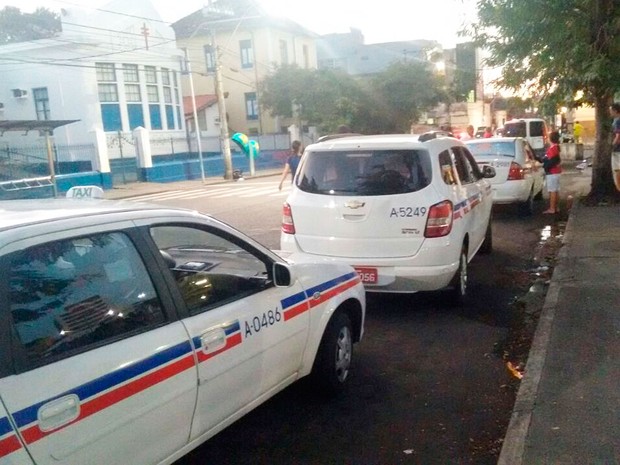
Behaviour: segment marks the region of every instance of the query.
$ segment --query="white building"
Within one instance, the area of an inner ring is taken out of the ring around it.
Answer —
[[[0,46],[0,120],[80,120],[54,130],[54,143],[72,146],[106,140],[110,159],[118,157],[113,140],[131,140],[131,131],[138,127],[149,129],[151,139],[169,140],[173,138],[186,139],[180,77],[182,53],[176,46],[174,31],[164,22],[148,0],[123,1],[115,0],[104,7],[87,11],[69,9],[61,11],[62,33],[53,38]],[[42,136],[37,134],[7,133],[0,136],[0,143],[39,143]],[[76,152],[65,152],[66,162],[81,156]],[[94,136],[105,132],[105,138]],[[155,153],[157,144],[152,147]]]

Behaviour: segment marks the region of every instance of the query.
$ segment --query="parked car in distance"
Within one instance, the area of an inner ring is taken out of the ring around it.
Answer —
[[[467,265],[478,251],[490,252],[492,247],[491,206],[491,187],[487,179],[495,174],[491,166],[480,169],[463,143],[452,137],[437,137],[434,132],[430,138],[425,135],[382,135],[351,137],[308,145],[294,181],[293,188],[284,206],[281,239],[281,250],[316,258],[327,258],[354,266],[369,292],[416,292],[449,288],[454,301],[460,302],[467,294]]]
[[[545,120],[538,118],[523,118],[511,120],[505,123],[503,130],[502,135],[506,137],[521,137],[528,141],[533,150],[537,160],[542,161],[549,144],[549,140],[548,136],[549,132]]]
[[[529,143],[522,137],[502,137],[498,138],[465,141],[466,145],[480,166],[492,166],[495,170],[496,176],[490,180],[493,194],[493,204],[519,204],[521,213],[529,215],[533,213],[535,200],[542,199],[544,183],[544,171],[541,164],[535,157],[534,152]]]
[[[353,344],[363,337],[366,293],[357,273],[349,265],[292,256],[292,264],[233,228],[213,218],[189,210],[100,200],[44,200],[0,202],[0,307],[2,314],[0,349],[0,464],[170,464],[298,379],[308,376],[315,388],[330,393],[341,391],[348,381]]]

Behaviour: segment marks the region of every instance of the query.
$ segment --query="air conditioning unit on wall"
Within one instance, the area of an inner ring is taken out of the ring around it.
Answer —
[[[13,95],[13,97],[18,98],[26,98],[28,94],[28,91],[24,89],[12,89]]]

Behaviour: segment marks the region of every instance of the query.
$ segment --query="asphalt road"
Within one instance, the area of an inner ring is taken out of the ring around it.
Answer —
[[[488,256],[478,255],[469,266],[471,299],[461,308],[446,306],[441,292],[410,295],[368,295],[366,338],[355,349],[351,384],[345,395],[335,399],[321,399],[303,382],[296,384],[258,408],[179,461],[177,465],[202,464],[445,464],[496,464],[519,382],[506,366],[516,339],[514,333],[520,330],[529,307],[526,302],[542,302],[546,269],[545,243],[561,233],[561,223],[538,213],[531,217],[519,217],[516,208],[494,208],[494,252]],[[278,248],[281,207],[287,192],[277,192],[277,178],[263,178],[225,186],[214,192],[212,186],[190,194],[179,193],[151,199],[160,203],[193,208],[209,213],[242,230],[271,248]],[[544,209],[542,201],[537,207],[537,213]]]

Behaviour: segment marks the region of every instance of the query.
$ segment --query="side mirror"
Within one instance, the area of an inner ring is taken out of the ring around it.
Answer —
[[[275,262],[273,265],[273,280],[276,287],[286,287],[290,286],[293,281],[292,276],[291,270],[288,265],[280,262]]]
[[[492,178],[496,176],[496,173],[495,168],[489,165],[484,165],[482,168],[482,174],[484,178]]]

